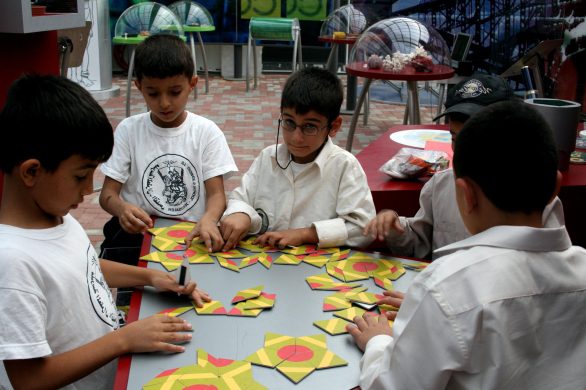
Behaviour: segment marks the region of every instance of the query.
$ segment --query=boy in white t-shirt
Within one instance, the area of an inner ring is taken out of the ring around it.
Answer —
[[[584,366],[586,359],[586,317],[582,310],[586,305],[586,249],[572,245],[565,226],[545,227],[542,216],[545,208],[559,190],[561,175],[557,170],[557,151],[551,130],[544,119],[526,103],[508,101],[491,105],[468,120],[455,141],[454,158],[455,196],[463,222],[472,236],[437,250],[448,254],[439,258],[417,276],[409,288],[391,330],[386,317],[358,316],[347,328],[364,353],[361,363],[360,387],[364,390],[380,389],[586,389]],[[529,158],[519,150],[531,150]]]
[[[172,291],[191,296],[199,307],[210,296],[195,288],[194,282],[182,287],[166,272],[135,267],[99,259],[83,228],[68,212],[80,205],[85,195],[93,192],[93,174],[98,164],[106,160],[111,153],[113,143],[112,128],[103,110],[85,89],[67,79],[53,76],[25,76],[13,84],[0,117],[0,170],[5,174],[0,214],[0,310],[2,317],[0,328],[0,358],[14,388],[112,389],[117,359],[122,354],[153,351],[182,352],[184,348],[180,344],[190,340],[191,325],[183,320],[166,316],[154,316],[119,328],[116,311],[109,287],[153,286],[160,291]],[[2,382],[5,375],[0,375],[0,389],[10,385]]]
[[[341,81],[325,69],[306,68],[296,72],[288,78],[282,93],[281,110],[276,144],[263,150],[243,177],[240,186],[229,195],[228,205],[220,224],[227,250],[233,247],[247,234],[260,234],[255,242],[277,247],[316,243],[323,247],[329,247],[345,245],[359,247],[367,246],[372,239],[362,235],[362,230],[368,221],[375,216],[375,209],[364,171],[355,157],[332,142],[333,138],[341,128],[342,121],[340,111],[343,95]],[[279,129],[283,131],[284,143],[278,144]]]
[[[194,71],[194,65],[189,48],[179,37],[172,35],[153,35],[137,46],[135,54],[136,85],[142,94],[150,111],[127,118],[120,123],[115,132],[114,150],[110,159],[100,167],[106,177],[100,197],[100,205],[114,217],[104,226],[104,241],[101,252],[109,248],[132,247],[137,248],[132,260],[137,261],[144,231],[153,225],[151,215],[199,222],[193,234],[200,236],[210,251],[218,251],[224,243],[217,224],[226,206],[223,176],[237,169],[223,133],[212,121],[184,110],[197,81]]]

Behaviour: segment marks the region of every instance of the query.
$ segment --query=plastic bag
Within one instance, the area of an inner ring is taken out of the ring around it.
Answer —
[[[448,168],[449,162],[447,153],[440,151],[424,150],[412,148],[401,148],[393,157],[380,167],[380,171],[396,179],[405,179],[418,178],[426,175],[430,175],[436,172]]]

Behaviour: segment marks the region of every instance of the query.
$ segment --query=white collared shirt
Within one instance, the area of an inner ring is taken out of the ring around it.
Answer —
[[[565,228],[536,228],[513,226],[498,226],[438,250],[452,253],[436,260],[413,281],[394,323],[393,336],[376,336],[368,342],[361,364],[361,389],[548,389],[586,389],[586,311],[586,249],[572,246]]]
[[[356,247],[363,247],[369,244],[372,239],[362,234],[363,227],[375,216],[375,208],[365,174],[357,159],[350,153],[337,146],[329,138],[315,160],[307,164],[294,175],[291,166],[284,170],[279,167],[275,158],[275,145],[265,148],[255,160],[246,174],[242,178],[241,185],[230,194],[225,216],[238,212],[248,213],[252,221],[250,233],[255,234],[261,230],[261,217],[254,209],[262,209],[269,219],[268,231],[275,231],[316,226],[320,247],[331,247],[345,245]],[[281,167],[289,163],[290,155],[285,145],[278,145],[278,157]]]
[[[400,221],[404,229],[404,233],[392,229],[386,238],[386,245],[394,255],[422,258],[427,258],[431,255],[433,260],[438,257],[433,251],[447,245],[464,239],[470,236],[461,218],[456,201],[453,169],[437,172],[423,187],[419,197],[420,208],[414,217],[400,217]],[[564,225],[564,218],[563,207],[560,200],[557,196],[544,210],[542,220],[545,227],[558,227]]]

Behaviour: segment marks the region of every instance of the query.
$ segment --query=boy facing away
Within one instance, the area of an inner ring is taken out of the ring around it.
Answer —
[[[340,129],[342,122],[340,111],[343,98],[343,92],[340,80],[326,70],[315,68],[307,68],[296,72],[288,78],[282,93],[281,113],[275,146],[266,147],[255,160],[242,179],[241,185],[230,194],[227,208],[219,225],[225,241],[225,250],[232,248],[247,234],[259,234],[256,243],[278,247],[316,243],[323,247],[346,245],[357,247],[366,246],[372,239],[362,235],[362,230],[368,221],[375,216],[375,209],[364,171],[354,156],[333,143],[331,139]],[[278,144],[279,131],[283,132],[284,144]]]
[[[114,150],[110,159],[100,167],[106,177],[100,197],[100,205],[114,217],[104,227],[105,240],[102,249],[121,247],[141,247],[142,233],[153,225],[150,215],[181,219],[199,222],[193,234],[200,236],[210,251],[217,251],[224,245],[217,223],[226,207],[223,176],[237,169],[223,133],[212,121],[184,110],[197,81],[191,54],[188,47],[180,38],[170,35],[153,35],[137,46],[135,58],[136,86],[142,94],[150,111],[127,118],[120,123],[115,132]]]
[[[385,317],[377,319],[357,317],[348,330],[365,354],[362,359],[360,384],[363,389],[585,389],[584,362],[586,358],[586,317],[581,309],[586,306],[586,250],[572,245],[565,227],[543,227],[542,212],[559,190],[561,176],[557,170],[557,152],[552,133],[544,119],[527,104],[519,102],[501,102],[490,106],[467,121],[455,142],[454,169],[456,200],[465,226],[473,236],[440,249],[450,253],[436,260],[414,280],[408,291],[391,330]],[[530,159],[519,150],[532,150]],[[494,158],[493,150],[499,150],[499,158]]]
[[[453,183],[453,169],[436,173],[423,187],[420,196],[420,208],[414,217],[401,217],[393,210],[384,210],[379,212],[376,218],[371,221],[364,230],[365,233],[384,241],[393,254],[421,258],[437,258],[436,249],[468,237],[469,233],[466,229],[457,208]],[[489,105],[499,102],[515,99],[513,92],[505,80],[498,76],[476,74],[454,86],[449,92],[446,99],[446,110],[434,120],[448,115],[453,148],[455,138],[469,118]],[[563,206],[557,197],[544,209],[543,220],[547,227],[554,227],[564,225]],[[492,159],[501,158],[500,146],[492,150]],[[505,137],[499,140],[505,144],[507,138]],[[518,153],[522,153],[527,148],[521,148]]]
[[[104,112],[87,91],[69,80],[52,76],[26,76],[16,81],[10,89],[5,107],[0,115],[0,169],[4,174],[4,186],[0,208],[0,309],[2,316],[0,331],[0,357],[13,387],[17,389],[48,388],[89,389],[112,389],[117,356],[129,353],[157,351],[180,352],[184,349],[180,344],[190,340],[190,323],[172,317],[154,316],[119,328],[116,310],[109,287],[153,286],[162,291],[172,291],[191,296],[199,306],[210,297],[195,288],[194,282],[180,287],[173,277],[164,272],[129,266],[99,259],[83,228],[68,212],[80,205],[85,195],[93,192],[93,174],[97,166],[111,155],[113,141],[112,128]]]

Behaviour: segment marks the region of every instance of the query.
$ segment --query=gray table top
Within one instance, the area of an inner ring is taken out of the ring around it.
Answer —
[[[222,302],[227,311],[232,307],[231,301],[238,291],[264,284],[264,292],[277,294],[274,308],[262,311],[258,317],[244,317],[217,315],[199,315],[193,310],[180,316],[194,325],[193,340],[186,345],[186,352],[177,354],[137,354],[132,356],[127,389],[141,389],[143,385],[163,371],[197,363],[197,349],[203,349],[217,358],[242,360],[263,347],[266,331],[296,337],[322,334],[327,335],[327,345],[330,350],[348,362],[347,366],[317,370],[296,384],[275,369],[252,365],[255,380],[270,389],[350,389],[358,385],[360,359],[362,355],[349,334],[332,336],[313,325],[314,321],[334,318],[331,312],[324,312],[322,308],[323,298],[335,292],[312,290],[304,279],[309,276],[326,273],[325,266],[321,269],[305,263],[296,266],[273,264],[269,270],[258,263],[235,272],[221,267],[217,264],[191,264],[190,269],[192,279],[196,281],[199,287],[210,293],[213,299]],[[139,315],[141,319],[170,308],[191,305],[190,299],[170,294],[160,294],[146,287],[142,295]],[[408,270],[405,274],[393,283],[395,290],[405,291],[417,273]],[[370,279],[358,281],[371,292],[382,293],[382,289]],[[169,226],[177,221],[158,219],[155,226]],[[149,262],[149,268],[164,269],[160,264]],[[386,258],[374,252],[373,257]]]

